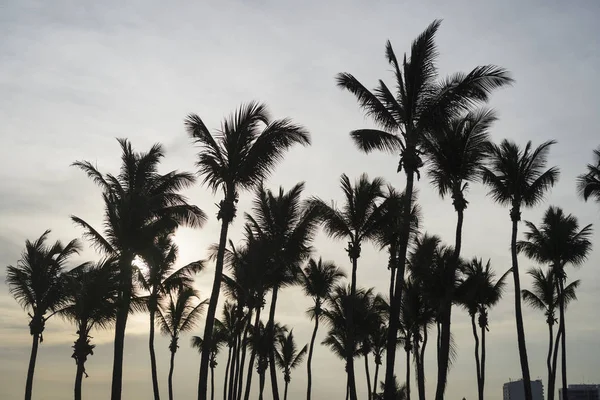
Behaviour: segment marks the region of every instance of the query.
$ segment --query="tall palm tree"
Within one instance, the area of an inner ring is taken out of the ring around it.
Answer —
[[[505,139],[499,145],[491,144],[489,150],[490,155],[489,165],[483,168],[483,180],[490,188],[489,194],[499,205],[510,206],[510,216],[512,223],[511,248],[512,262],[512,271],[515,288],[514,292],[515,312],[519,353],[526,400],[532,400],[531,383],[522,314],[520,278],[517,254],[517,244],[518,224],[521,219],[521,207],[533,207],[542,202],[546,194],[558,179],[559,171],[557,167],[546,169],[548,153],[555,141],[548,141],[534,149],[529,141],[523,150],[515,143]]]
[[[235,217],[239,192],[243,190],[252,190],[261,184],[270,174],[289,148],[296,144],[310,145],[309,133],[302,127],[292,123],[290,119],[273,120],[268,113],[266,105],[252,102],[242,106],[223,122],[221,129],[212,135],[198,115],[190,114],[185,121],[187,132],[200,149],[197,164],[204,183],[214,191],[222,190],[224,197],[220,203],[217,217],[222,223],[216,260],[215,273],[208,311],[204,335],[205,351],[202,352],[200,370],[198,400],[207,400],[207,385],[212,331],[219,295],[225,250],[229,225]]]
[[[315,321],[308,352],[307,365],[307,400],[310,400],[312,388],[312,375],[311,366],[315,340],[319,326],[319,321],[322,316],[322,308],[324,303],[331,295],[339,280],[345,277],[345,274],[331,262],[323,262],[321,258],[318,260],[310,259],[301,276],[304,293],[312,299],[314,304],[307,312],[311,319]]]
[[[92,242],[96,248],[107,256],[118,258],[120,282],[119,305],[115,326],[115,337],[111,395],[111,400],[120,400],[121,396],[125,331],[132,295],[133,262],[136,256],[140,256],[153,245],[155,238],[173,232],[180,224],[192,227],[201,227],[207,218],[204,212],[197,207],[187,203],[187,199],[178,192],[183,189],[192,185],[195,181],[194,175],[189,173],[174,171],[162,174],[157,171],[164,152],[161,144],[154,144],[147,153],[138,153],[134,151],[130,142],[125,139],[118,139],[122,152],[122,164],[118,175],[103,174],[89,161],[78,161],[72,164],[81,169],[101,188],[104,202],[104,232],[102,233],[80,218],[75,216],[71,217],[75,224],[84,229],[84,236]]]
[[[82,399],[82,381],[83,375],[88,376],[85,369],[85,363],[88,356],[92,355],[95,345],[91,344],[90,332],[94,328],[107,329],[115,319],[118,305],[119,282],[115,259],[108,258],[101,261],[94,265],[89,263],[82,264],[67,273],[65,286],[68,304],[59,310],[59,315],[73,322],[77,329],[77,339],[74,344],[72,358],[74,358],[77,366],[74,390],[74,398],[78,400]]]
[[[373,327],[373,329],[369,336],[369,342],[371,347],[371,351],[374,357],[375,369],[372,390],[372,398],[375,399],[377,398],[377,386],[380,366],[382,365],[383,355],[386,348],[387,342],[387,323],[382,322],[377,326]]]
[[[480,66],[467,73],[456,73],[441,81],[438,76],[436,65],[438,54],[435,42],[435,35],[442,21],[436,20],[413,41],[409,55],[405,54],[403,59],[399,62],[389,41],[386,45],[386,56],[393,69],[397,93],[393,93],[381,79],[378,87],[371,92],[351,74],[342,73],[337,76],[338,86],[349,91],[355,96],[366,115],[372,118],[378,129],[362,129],[351,132],[351,136],[359,148],[367,153],[376,150],[386,151],[391,153],[400,152],[399,173],[403,168],[407,178],[404,209],[405,215],[409,215],[412,205],[415,174],[419,178],[419,168],[423,165],[421,145],[425,134],[447,119],[468,109],[475,103],[485,102],[494,89],[510,84],[512,80],[506,70],[493,66]],[[396,279],[396,292],[391,302],[391,313],[386,367],[386,400],[393,400],[395,353],[393,348],[398,329],[398,317],[400,312],[402,279]],[[403,227],[399,244],[398,267],[399,276],[404,270],[410,232],[409,222],[405,221]]]
[[[462,244],[462,232],[464,216],[464,212],[468,204],[464,194],[469,184],[480,180],[481,172],[489,143],[489,128],[496,119],[494,112],[488,109],[480,109],[452,119],[427,135],[423,145],[428,163],[428,171],[432,184],[436,187],[441,198],[450,195],[457,217],[454,251],[454,263],[452,267],[457,270]],[[440,352],[438,360],[438,372],[436,392],[436,399],[443,399],[445,390],[449,364],[451,329],[451,316],[453,289],[453,285],[446,298],[442,299],[442,309],[440,315],[441,329]]]
[[[228,341],[227,333],[225,328],[221,321],[217,319],[214,323],[213,335],[214,339],[211,351],[210,365],[211,375],[211,386],[210,390],[211,396],[211,400],[214,400],[214,371],[218,364],[217,361],[217,357],[223,345],[226,345]],[[202,346],[202,338],[198,336],[192,336],[191,341],[191,346],[201,352]]]
[[[168,301],[159,308],[158,313],[159,326],[163,334],[169,335],[171,340],[169,345],[169,349],[171,353],[168,380],[168,384],[169,400],[173,400],[173,378],[175,353],[179,347],[178,342],[180,333],[191,331],[199,321],[207,302],[208,301],[197,302],[198,294],[193,288],[185,288],[175,294],[175,298],[170,294]]]
[[[154,246],[148,248],[141,254],[147,268],[136,268],[136,278],[142,288],[149,293],[147,301],[150,318],[149,345],[153,391],[155,400],[160,398],[156,360],[154,344],[156,312],[159,304],[167,294],[174,290],[193,286],[193,276],[204,268],[203,261],[196,261],[178,269],[174,267],[178,254],[178,248],[172,241],[171,235],[163,235],[155,239]]]
[[[600,203],[600,147],[594,151],[594,164],[587,164],[587,172],[578,176],[577,181],[577,188],[580,195],[586,202],[591,197]]]
[[[348,245],[346,250],[352,264],[351,285],[350,296],[354,297],[356,293],[358,259],[361,254],[361,246],[362,242],[376,239],[378,225],[381,220],[381,212],[376,202],[383,197],[382,187],[384,181],[380,178],[376,178],[371,181],[365,173],[352,185],[349,179],[344,173],[341,177],[341,186],[344,196],[344,203],[341,209],[326,204],[323,200],[316,198],[312,199],[312,203],[318,211],[322,220],[325,231],[330,237],[337,239],[348,239]],[[350,400],[357,400],[353,358],[348,352],[346,362],[349,384]],[[353,331],[353,313],[349,312],[347,320],[348,338],[351,347],[356,335]]]
[[[477,371],[478,395],[479,400],[484,400],[485,371],[486,353],[486,331],[489,331],[489,322],[488,315],[489,309],[496,305],[500,300],[504,292],[506,285],[505,281],[510,270],[503,274],[499,279],[495,280],[495,274],[491,267],[489,259],[484,266],[481,259],[474,258],[471,262],[466,264],[464,268],[464,277],[459,288],[457,288],[457,294],[459,301],[467,310],[471,318],[472,329],[475,342],[475,358]],[[481,356],[479,352],[479,337],[475,320],[478,314],[477,322],[481,333]]]
[[[9,287],[9,291],[18,303],[27,311],[30,318],[29,329],[33,339],[31,353],[27,375],[25,391],[25,400],[31,400],[35,367],[39,343],[43,341],[43,333],[46,321],[63,305],[66,299],[64,287],[63,269],[72,255],[79,253],[80,245],[75,239],[64,246],[59,240],[50,246],[45,242],[51,230],[47,230],[37,239],[32,242],[26,239],[25,248],[15,266],[7,266],[6,282]]]
[[[316,233],[318,208],[309,203],[303,203],[300,198],[305,184],[299,182],[286,193],[281,187],[276,194],[262,187],[258,190],[253,209],[253,215],[246,214],[246,218],[254,236],[260,239],[263,243],[267,243],[270,254],[269,267],[267,272],[269,283],[272,293],[267,330],[274,336],[274,324],[278,293],[280,289],[288,285],[298,283],[301,272],[301,264],[309,257],[312,250],[311,243]],[[269,356],[269,365],[273,395],[273,400],[279,400],[274,350]]]
[[[260,320],[257,329],[252,329],[251,332],[249,343],[258,358],[257,363],[257,372],[259,376],[259,400],[263,400],[263,395],[266,372],[269,362],[269,355],[273,350],[279,338],[287,332],[287,327],[278,323],[274,323],[274,335],[270,334],[266,326]]]
[[[529,230],[525,234],[525,240],[517,242],[517,250],[523,252],[528,257],[536,261],[550,265],[555,275],[557,288],[559,295],[559,328],[561,332],[561,362],[563,393],[563,397],[568,400],[566,358],[565,300],[566,296],[563,296],[567,275],[564,268],[569,264],[576,267],[580,266],[585,262],[592,247],[591,239],[592,231],[591,224],[579,229],[579,224],[577,218],[570,214],[565,214],[561,208],[550,206],[545,213],[539,228],[530,222],[525,221]]]
[[[288,386],[291,380],[291,371],[299,366],[302,362],[307,352],[307,347],[305,344],[299,352],[293,336],[293,329],[288,333],[278,337],[275,353],[276,355],[275,359],[278,367],[283,371],[285,384],[284,395],[284,400],[287,400]]]

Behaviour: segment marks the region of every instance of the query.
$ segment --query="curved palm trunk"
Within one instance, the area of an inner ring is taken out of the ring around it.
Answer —
[[[212,335],[217,305],[219,297],[223,270],[223,264],[229,224],[230,221],[226,218],[222,218],[222,222],[215,267],[215,273],[206,320],[203,339],[200,368],[198,390],[198,400],[207,400],[208,373],[211,349],[212,347]],[[223,203],[228,203],[227,198]],[[233,199],[229,202],[233,205]],[[228,192],[233,194],[233,191]]]
[[[250,393],[252,380],[252,375],[256,354],[256,346],[252,346],[251,355],[248,367],[248,371],[246,381],[246,385],[244,395],[244,400],[249,400]],[[255,341],[258,336],[260,331],[259,328],[261,309],[259,305],[256,312],[254,324],[254,328],[253,337]]]
[[[377,360],[375,366],[375,371],[374,376],[372,390],[372,394],[371,398],[375,399],[377,394],[377,384],[379,371],[380,363],[377,363]]]
[[[406,218],[402,227],[399,243],[399,249],[397,271],[395,282],[394,295],[390,300],[390,313],[387,344],[386,351],[386,366],[385,379],[384,400],[394,400],[395,384],[394,376],[395,360],[395,349],[399,324],[403,280],[405,268],[408,243],[410,232],[410,219]],[[414,170],[405,168],[406,175],[405,200],[403,213],[408,216],[411,212],[414,183]],[[407,145],[407,152],[414,152],[414,146]]]
[[[562,383],[563,392],[562,400],[569,400],[567,378],[567,365],[566,342],[566,334],[565,313],[564,290],[564,281],[561,277],[559,280],[559,293],[560,297],[559,304],[559,311],[560,319],[559,324],[561,332],[561,361]]]
[[[524,326],[521,305],[521,296],[520,279],[518,265],[517,251],[516,247],[518,228],[518,218],[511,216],[512,221],[511,250],[514,282],[515,306],[515,311],[519,352],[523,383],[524,383],[525,400],[532,400],[531,382],[529,369],[527,352],[525,339]],[[518,214],[519,210],[517,209],[510,212],[512,213]]]
[[[423,341],[420,352],[418,346],[416,346],[417,368],[417,382],[418,386],[419,400],[425,400],[425,389],[424,356],[428,338],[427,328],[425,327],[423,330]]]
[[[554,346],[553,354],[552,359],[552,382],[553,397],[555,394],[556,381],[557,363],[557,359],[558,357],[560,340],[562,336],[562,332],[560,328],[559,326]]]
[[[77,362],[77,367],[75,380],[74,391],[74,399],[77,400],[81,400],[82,398],[82,381],[85,369],[83,363]]]
[[[33,338],[32,347],[29,364],[26,383],[25,394],[25,400],[31,400],[32,396],[33,379],[38,349],[39,343],[39,334],[35,333],[37,334],[33,334]]]
[[[347,338],[350,351],[347,351],[346,360],[350,400],[357,400],[356,384],[354,366],[354,354],[355,342],[353,316],[353,307],[349,307],[349,312],[346,318],[347,326]],[[357,257],[352,257],[352,273],[351,286],[350,301],[354,302],[356,294],[356,284],[357,262]]]
[[[174,364],[175,352],[171,350],[170,366],[168,378],[168,386],[169,400],[173,400],[173,386],[172,381],[174,368]]]
[[[287,400],[287,398],[289,382],[286,379],[285,383],[284,392],[284,400]]]
[[[274,347],[270,346],[268,355],[269,359],[269,367],[271,382],[273,400],[279,400],[279,396],[277,380],[277,373],[275,361],[274,351]],[[268,323],[270,340],[269,343],[273,343],[274,337],[275,320],[274,322],[277,299],[278,291],[279,288],[276,285],[273,289],[272,294],[271,304]]]
[[[154,304],[151,304],[150,311],[150,320],[149,343],[149,348],[151,364],[151,371],[153,391],[155,400],[159,400],[160,398],[158,382],[157,371],[157,366],[154,346],[155,328],[154,319],[155,321],[155,308]],[[153,293],[153,296],[156,296],[156,293]],[[150,301],[154,303],[154,299]]]
[[[115,326],[114,352],[111,391],[111,400],[121,400],[122,385],[123,363],[125,332],[131,299],[132,281],[132,273],[131,264],[133,260],[133,255],[126,254],[121,257],[119,265],[120,273],[120,302],[116,317]]]
[[[309,351],[307,361],[307,400],[311,400],[312,380],[312,373],[311,369],[313,353],[314,349],[314,345],[319,324],[319,316],[318,311],[315,316],[315,323],[309,347]],[[317,307],[321,307],[318,304]]]
[[[410,398],[411,376],[410,371],[411,371],[410,362],[410,349],[407,347],[405,347],[406,357],[406,388],[407,400],[410,400]]]
[[[75,342],[74,348],[75,350],[73,356],[76,362],[76,374],[74,388],[74,400],[82,400],[82,384],[83,376],[85,373],[85,364],[87,357],[87,352],[83,351],[79,351],[83,346],[81,345],[87,345],[87,338],[88,330],[85,328],[88,326],[87,321],[83,321],[79,327],[78,331],[79,333],[78,338]]]
[[[228,394],[227,387],[229,373],[232,355],[232,348],[233,347],[229,346],[228,351],[228,356],[226,366],[224,381],[223,388],[223,400],[227,400],[227,392]]]
[[[549,332],[549,343],[547,359],[548,381],[548,385],[547,400],[554,400],[554,387],[552,362],[553,348],[553,341],[554,337],[553,330],[553,324],[549,322],[548,326]]]
[[[211,386],[210,390],[211,396],[211,400],[214,400],[214,388],[215,384],[214,377],[214,369],[216,369],[212,366],[211,365],[210,370]]]
[[[236,383],[236,393],[235,400],[240,400],[241,399],[243,383],[243,379],[247,349],[247,337],[250,324],[253,314],[253,308],[250,308],[248,312],[247,323],[245,324],[243,336],[242,341],[242,353],[240,369],[239,377]],[[250,370],[252,367],[250,365]]]
[[[370,374],[368,358],[368,353],[365,353],[364,356],[365,365],[365,369],[367,385],[367,390],[368,396],[366,397],[370,400],[371,400],[372,396],[372,389],[371,385]]]
[[[475,354],[476,372],[478,391],[478,399],[483,400],[482,384],[481,375],[481,366],[479,354],[479,337],[477,331],[477,326],[475,320],[475,315],[474,312],[471,316],[471,320],[472,330],[475,342]]]
[[[484,396],[485,378],[485,374],[486,352],[486,328],[481,326],[481,348],[482,346],[481,355],[481,383],[479,391],[480,400],[483,400]]]
[[[445,301],[441,324],[441,329],[440,344],[438,358],[438,369],[436,393],[435,400],[444,400],[444,396],[447,380],[447,376],[449,368],[449,358],[451,335],[451,315],[454,292],[454,285],[449,287],[449,294]],[[462,241],[462,231],[464,216],[464,210],[457,206],[457,222],[455,238],[455,248],[452,267],[456,272],[460,256]]]

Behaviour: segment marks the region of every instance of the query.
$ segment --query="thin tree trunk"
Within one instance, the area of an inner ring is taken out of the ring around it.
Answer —
[[[311,370],[313,353],[314,349],[314,345],[316,338],[317,333],[319,324],[319,311],[317,311],[315,315],[315,323],[310,343],[307,361],[307,400],[311,400],[312,380],[312,372]],[[317,309],[320,308],[320,304],[316,304]]]
[[[223,390],[223,400],[227,400],[228,386],[227,386],[230,368],[232,355],[232,348],[233,347],[229,346],[228,351],[228,356],[226,366],[224,381]]]
[[[559,325],[559,327],[554,345],[554,348],[552,362],[552,387],[554,392],[555,392],[556,384],[557,362],[559,350],[560,340],[562,336],[562,332]]]
[[[425,376],[424,359],[425,351],[428,340],[427,326],[423,328],[423,342],[421,346],[421,350],[419,352],[417,346],[417,353],[418,361],[417,365],[418,371],[418,382],[419,400],[425,400],[426,396],[425,389]]]
[[[170,366],[168,378],[168,384],[169,400],[173,400],[173,385],[172,381],[174,368],[174,364],[175,352],[171,350]]]
[[[349,378],[347,374],[346,394],[345,400],[349,400],[350,395],[350,391]]]
[[[389,248],[390,259],[389,261],[390,275],[389,298],[391,303],[394,296],[394,291],[396,275],[397,263],[397,258],[396,254],[397,252],[397,248],[396,244],[391,244]]]
[[[111,390],[111,400],[121,400],[122,385],[123,363],[125,333],[131,298],[132,278],[132,273],[131,264],[134,256],[126,254],[121,257],[119,266],[120,272],[120,302],[116,317],[115,326],[114,352],[113,361],[112,381]]]
[[[285,382],[284,395],[284,400],[287,400],[288,388],[289,382],[287,381]]]
[[[485,378],[485,374],[486,352],[486,328],[481,326],[481,372],[480,377],[481,375],[481,384],[479,388],[479,392],[480,400],[483,400],[484,396]]]
[[[372,389],[372,399],[375,399],[375,397],[377,393],[377,383],[380,364],[376,362],[375,371]]]
[[[564,282],[561,277],[559,280],[559,300],[559,310],[560,318],[559,322],[561,331],[561,363],[562,381],[563,395],[562,400],[569,400],[567,378],[567,365],[566,342],[566,332],[565,313],[564,290]]]
[[[33,338],[32,347],[29,364],[26,383],[25,394],[25,400],[31,400],[32,396],[33,379],[38,349],[39,343],[39,334],[35,333],[37,334],[33,334]]]
[[[157,366],[154,346],[155,328],[155,305],[156,293],[153,287],[153,298],[149,301],[151,301],[150,308],[150,320],[149,343],[149,347],[151,366],[151,371],[154,399],[159,400],[160,398],[158,382],[157,371]]]
[[[367,395],[368,400],[371,400],[372,396],[372,389],[371,385],[370,374],[368,358],[368,353],[365,353],[364,356],[365,365],[365,369],[367,385],[367,389],[368,397]]]
[[[442,315],[442,325],[441,329],[440,346],[438,358],[438,369],[436,393],[435,400],[444,400],[444,395],[446,386],[449,367],[449,357],[451,337],[451,314],[454,295],[454,285],[449,287],[447,296],[444,301]],[[454,276],[459,264],[462,241],[462,231],[464,216],[464,211],[459,207],[457,207],[457,223],[455,237],[455,248],[452,266]]]
[[[250,362],[249,360],[248,370],[244,395],[244,400],[249,400],[250,393],[252,380],[252,375],[256,353],[256,346],[252,346],[251,353]],[[259,326],[260,320],[261,308],[260,305],[257,309],[255,317],[254,325],[253,340],[256,340],[258,338],[260,331]]]
[[[277,373],[275,361],[274,351],[274,347],[270,346],[268,355],[269,359],[269,367],[271,382],[273,400],[279,400],[279,396],[277,380]],[[279,287],[275,286],[272,291],[272,295],[268,326],[269,328],[269,335],[270,339],[269,343],[273,343],[274,339],[275,319],[275,315],[277,299],[278,291]]]
[[[85,369],[84,366],[83,362],[77,361],[77,366],[75,382],[74,389],[74,399],[77,400],[81,400],[82,398],[82,381]]]
[[[240,370],[239,378],[237,384],[235,400],[239,400],[241,399],[243,383],[243,379],[247,349],[247,336],[250,325],[250,321],[252,320],[253,312],[253,308],[249,308],[248,314],[247,321],[244,327],[244,332],[242,340],[242,354]]]
[[[552,365],[553,343],[554,336],[553,331],[553,324],[549,322],[548,326],[549,332],[549,343],[547,359],[548,381],[548,385],[547,400],[554,400],[554,384],[552,370],[553,372]]]
[[[348,315],[346,316],[347,330],[347,335],[349,350],[346,356],[346,361],[350,396],[350,400],[357,400],[356,384],[354,366],[354,357],[355,341],[353,317],[354,311],[354,303],[356,295],[356,288],[357,258],[352,256],[352,271],[350,300],[351,305],[348,309]]]
[[[405,347],[406,355],[406,386],[407,400],[410,400],[410,398],[411,376],[410,371],[411,371],[410,362],[410,352],[409,348]]]
[[[483,400],[481,393],[481,365],[479,355],[479,339],[477,331],[477,326],[475,320],[475,316],[474,312],[471,316],[471,320],[472,330],[475,342],[475,356],[477,384],[478,390],[479,400]]]
[[[214,400],[214,388],[215,384],[214,377],[214,367],[211,366],[210,370],[211,386],[211,400]]]
[[[213,338],[212,338],[213,328],[220,291],[223,269],[223,264],[229,224],[230,223],[225,217],[222,222],[215,268],[215,274],[206,319],[202,347],[201,359],[199,376],[198,391],[198,400],[207,400],[208,376],[209,364]],[[230,195],[233,195],[233,191],[229,191]],[[228,202],[227,198],[224,203]]]
[[[395,349],[399,324],[401,302],[403,281],[410,230],[410,219],[406,218],[402,227],[399,243],[399,253],[397,257],[398,262],[396,279],[395,284],[394,295],[390,300],[390,313],[386,354],[386,364],[385,381],[384,400],[394,400],[395,383],[394,379],[395,357]],[[406,175],[405,200],[403,212],[406,216],[410,215],[412,206],[412,201],[414,182],[414,170],[405,168]],[[414,151],[413,145],[407,147],[408,152]]]
[[[234,331],[235,335],[233,339],[233,347],[231,351],[231,361],[229,373],[228,386],[227,392],[228,396],[226,397],[230,400],[233,400],[234,384],[235,377],[236,373],[236,360],[238,352],[239,346],[238,348],[239,342],[239,333],[236,328]]]
[[[525,337],[524,327],[521,304],[521,294],[520,279],[516,246],[518,229],[518,218],[511,216],[512,220],[511,250],[514,282],[515,310],[519,353],[522,372],[522,377],[524,385],[525,400],[533,400],[532,397],[531,383]],[[511,214],[520,212],[517,208],[516,210],[511,211]]]
[[[261,371],[263,372],[259,373],[259,400],[263,400],[263,394],[265,383],[265,379],[266,371]]]

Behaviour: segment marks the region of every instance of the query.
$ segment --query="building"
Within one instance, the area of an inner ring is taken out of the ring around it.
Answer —
[[[574,384],[572,385],[568,385],[568,396],[569,400],[600,400],[600,385],[592,384]],[[563,390],[562,387],[559,391],[559,400],[563,400]]]
[[[522,380],[518,380],[516,381],[511,381],[503,385],[503,400],[525,400],[524,384]],[[541,380],[531,381],[532,394],[533,400],[544,400],[544,394],[543,385]],[[569,398],[569,400],[574,400],[570,398]]]

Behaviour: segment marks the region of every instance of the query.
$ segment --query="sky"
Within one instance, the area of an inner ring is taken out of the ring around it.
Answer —
[[[491,132],[494,142],[507,137],[522,145],[556,139],[548,162],[561,168],[561,178],[543,205],[522,211],[523,219],[538,223],[548,205],[557,205],[578,217],[582,225],[600,222],[599,204],[585,203],[576,196],[575,179],[592,159],[592,150],[599,145],[600,49],[598,45],[600,5],[596,0],[560,1],[317,1],[207,1],[166,3],[161,1],[45,2],[0,0],[0,266],[16,264],[26,239],[35,239],[47,229],[52,229],[51,240],[80,238],[82,232],[68,219],[72,213],[99,227],[103,218],[100,190],[70,163],[89,159],[105,172],[116,172],[121,157],[116,137],[128,137],[136,149],[144,152],[155,142],[163,143],[167,154],[161,169],[194,171],[196,150],[187,136],[182,122],[188,113],[197,113],[212,130],[218,128],[221,120],[243,102],[256,100],[267,103],[275,118],[289,117],[311,131],[312,147],[292,149],[270,179],[267,186],[288,188],[300,181],[306,181],[305,195],[341,202],[339,178],[343,172],[355,179],[364,171],[402,189],[406,179],[396,172],[397,156],[378,153],[365,156],[355,148],[348,135],[351,130],[374,126],[360,111],[353,97],[335,86],[334,75],[349,71],[371,88],[381,78],[392,84],[390,69],[384,57],[384,43],[390,39],[398,55],[408,50],[412,40],[436,18],[444,19],[437,36],[440,75],[469,70],[479,64],[497,64],[510,70],[517,83],[494,94],[489,105],[500,115]],[[599,240],[595,232],[593,251],[583,268],[569,270],[569,279],[580,279],[579,300],[569,307],[567,317],[568,368],[571,383],[600,383],[600,307]],[[465,217],[462,255],[490,259],[498,274],[510,268],[510,222],[508,210],[493,203],[482,185],[471,185]],[[22,398],[31,343],[27,315],[9,295],[6,285],[0,285],[0,384],[3,399]],[[76,367],[71,355],[76,328],[54,317],[47,324],[35,371],[34,398],[51,400],[71,397]],[[511,282],[503,300],[490,313],[487,362],[486,393],[488,400],[501,400],[503,383],[520,377]],[[128,322],[125,354],[124,399],[148,399],[151,392],[146,315],[133,315]],[[449,374],[446,399],[476,399],[476,382],[470,322],[465,312],[455,309],[451,326],[459,353]],[[181,265],[207,257],[207,248],[219,238],[215,204],[221,199],[198,184],[185,194],[211,217],[203,230],[181,229],[177,234]],[[97,347],[86,365],[89,376],[82,385],[85,399],[108,399],[112,364],[112,331],[92,333]],[[450,199],[441,200],[424,175],[417,184],[424,215],[424,229],[452,244],[456,218]],[[314,398],[341,398],[345,392],[344,364],[322,346],[317,346],[313,360]],[[309,342],[312,324],[304,313],[311,303],[298,288],[288,288],[279,297],[276,319],[292,328],[300,344]],[[546,379],[547,327],[542,313],[523,307],[532,378]],[[175,368],[175,398],[195,400],[200,356],[187,345],[190,335],[182,337]],[[358,285],[385,293],[388,284],[387,255],[366,244],[358,266]],[[350,271],[344,244],[319,234],[314,242],[315,254]],[[156,339],[161,392],[167,396],[168,339]],[[299,399],[305,394],[306,374],[304,365],[293,373],[288,398]],[[241,195],[238,217],[231,229],[231,239],[240,242],[243,212],[250,210],[251,194]],[[427,395],[434,396],[436,377],[434,345],[426,355]],[[211,265],[197,277],[197,287],[205,299],[210,292],[214,270]],[[357,361],[357,384],[361,399],[367,397],[363,361]],[[100,257],[87,246],[75,263]],[[216,382],[222,382],[225,360],[221,355],[216,373]],[[404,377],[404,355],[399,351],[397,374]],[[520,257],[521,271],[536,265]],[[529,287],[530,279],[522,272],[522,287]],[[319,330],[318,343],[324,338],[325,329]],[[1,267],[0,280],[5,280],[5,267]],[[266,399],[272,398],[267,382]],[[203,334],[201,325],[192,334]],[[216,398],[223,395],[217,384]]]

